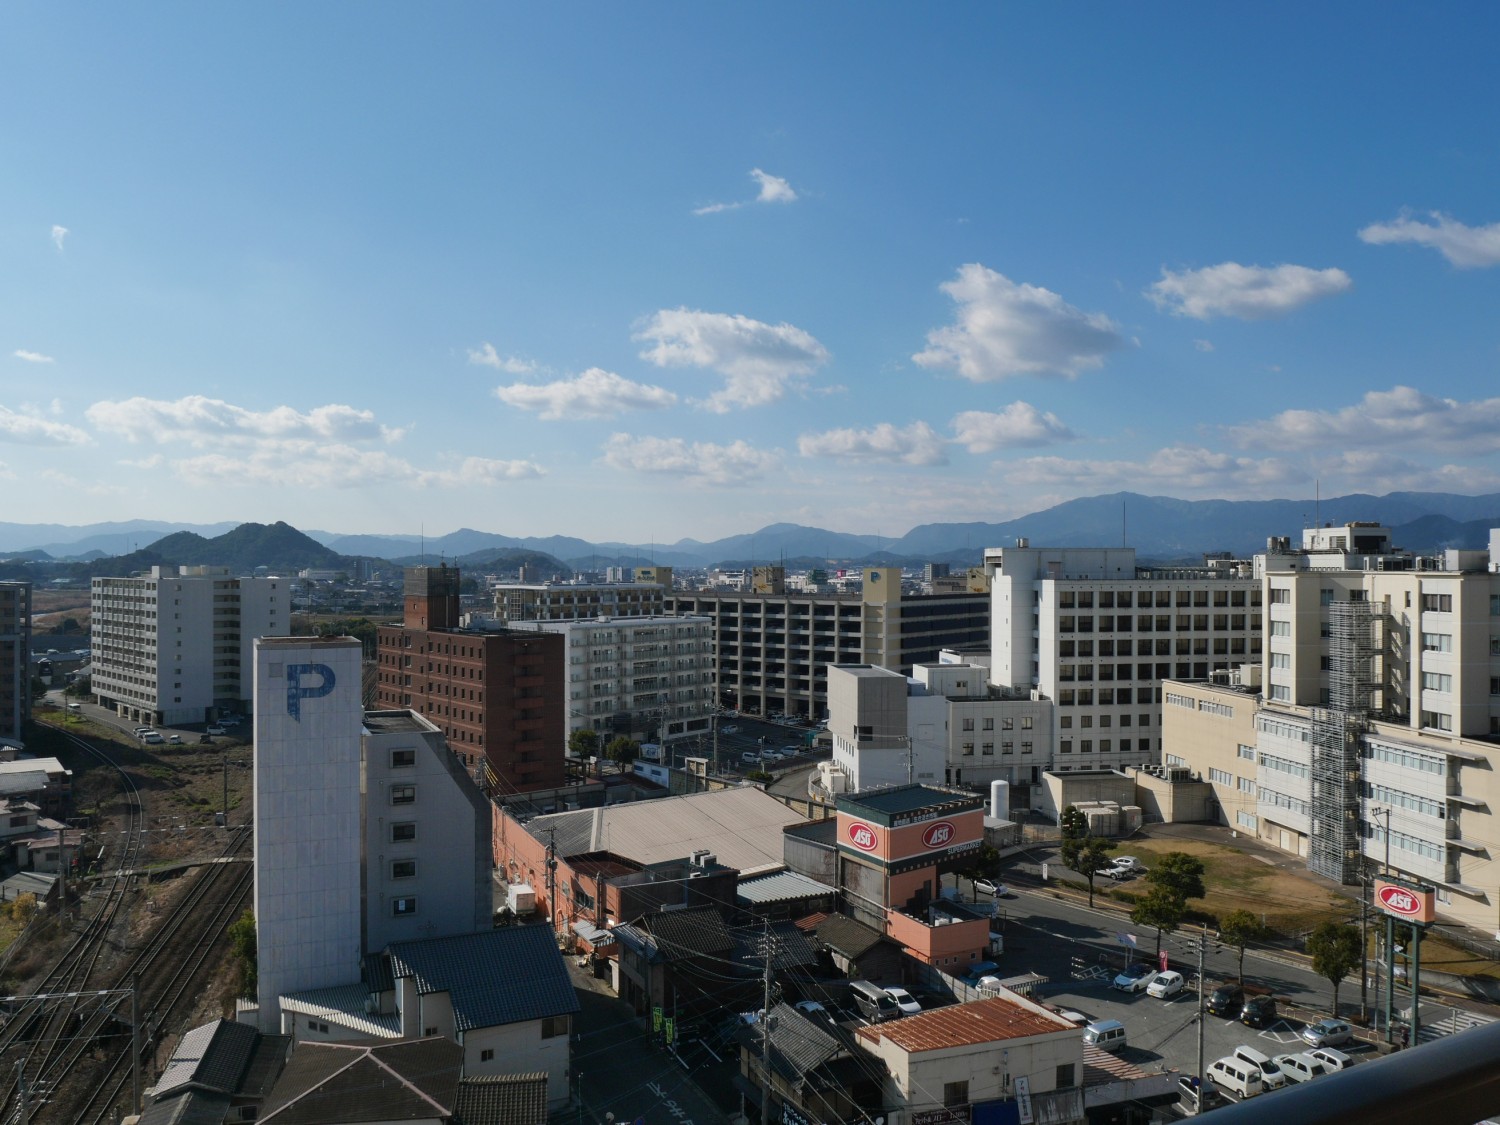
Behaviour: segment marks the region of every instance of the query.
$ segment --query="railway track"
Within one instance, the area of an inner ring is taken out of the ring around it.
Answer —
[[[254,866],[242,860],[252,837],[248,825],[231,831],[218,862],[200,868],[186,894],[123,967],[100,963],[106,950],[124,948],[119,932],[128,913],[123,908],[135,890],[145,837],[145,812],[141,793],[131,777],[105,751],[63,731],[72,745],[110,767],[119,777],[125,827],[109,880],[78,907],[85,916],[75,938],[33,993],[11,999],[13,1014],[0,1031],[0,1122],[21,1121],[23,1077],[30,1125],[114,1121],[129,1100],[131,1040],[128,990],[133,982],[144,1027],[138,1039],[147,1060],[163,1029],[174,1028],[173,1015],[199,983],[204,965],[228,926],[249,901]]]

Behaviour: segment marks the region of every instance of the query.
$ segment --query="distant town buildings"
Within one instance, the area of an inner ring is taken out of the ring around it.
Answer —
[[[487,766],[486,781],[504,793],[553,789],[565,783],[566,705],[568,690],[564,672],[564,637],[534,628],[464,628],[460,622],[458,569],[446,567],[409,567],[405,575],[403,624],[380,627],[377,634],[376,705],[386,710],[412,709],[436,725],[468,768]]]
[[[29,666],[31,633],[31,586],[30,582],[0,581],[0,738],[20,739],[23,724],[29,720],[31,703]]]
[[[147,725],[200,723],[220,712],[245,710],[250,704],[254,641],[260,637],[286,636],[291,630],[288,584],[281,578],[233,578],[227,568],[199,566],[175,568],[156,566],[144,577],[95,577],[91,585],[92,693],[99,704]]]

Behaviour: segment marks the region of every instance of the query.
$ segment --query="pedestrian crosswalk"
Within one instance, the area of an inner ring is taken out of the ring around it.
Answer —
[[[1424,1011],[1424,1021],[1419,1031],[1418,1038],[1419,1042],[1430,1042],[1443,1037],[1495,1022],[1496,1018],[1461,1009],[1449,1009],[1449,1014],[1444,1018],[1433,1020],[1427,1019]]]

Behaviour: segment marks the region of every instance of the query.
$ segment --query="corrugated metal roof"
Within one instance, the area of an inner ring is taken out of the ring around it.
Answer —
[[[448,992],[458,1030],[465,1031],[577,1012],[581,1006],[551,930],[545,925],[503,927],[471,934],[392,944],[389,948],[393,974],[398,978],[414,978],[422,994]]]
[[[732,789],[618,804],[533,818],[524,827],[537,839],[545,842],[554,829],[557,854],[564,857],[607,850],[644,865],[686,857],[703,848],[716,855],[720,864],[748,876],[784,867],[782,833],[785,826],[804,822],[804,816],[754,786],[740,786]]]
[[[763,904],[795,900],[834,893],[834,889],[799,873],[790,871],[782,871],[750,879],[743,879],[738,883],[737,896],[741,902],[752,904]]]
[[[770,1043],[771,1068],[785,1078],[796,1080],[838,1055],[844,1049],[840,1042],[813,1021],[790,1005],[782,1003],[773,1008]]]
[[[862,1027],[857,1031],[861,1037],[877,1042],[883,1037],[911,1053],[988,1043],[1073,1030],[1081,1037],[1082,1029],[1058,1016],[1036,1010],[1008,997],[996,997],[936,1009],[885,1023]]]
[[[378,1038],[399,1038],[401,1034],[399,1016],[366,1013],[364,1009],[369,993],[364,985],[346,985],[283,995],[279,999],[280,1007],[285,1011],[336,1022],[341,1026]]]

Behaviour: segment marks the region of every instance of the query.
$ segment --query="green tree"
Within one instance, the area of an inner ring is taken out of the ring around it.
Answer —
[[[1154,926],[1157,931],[1156,954],[1159,959],[1163,933],[1175,930],[1186,914],[1186,901],[1162,885],[1153,887],[1137,901],[1129,917],[1135,925]]]
[[[1110,854],[1118,846],[1116,842],[1102,837],[1090,837],[1085,839],[1065,838],[1062,844],[1061,855],[1065,865],[1086,878],[1088,884],[1090,908],[1094,905],[1095,883],[1096,876],[1106,869],[1111,861]]]
[[[1338,998],[1341,981],[1352,971],[1361,965],[1363,959],[1359,929],[1353,925],[1329,921],[1321,924],[1309,935],[1306,945],[1314,972],[1330,981],[1333,989],[1333,1015],[1337,1017],[1339,1010]]]
[[[622,766],[638,758],[641,743],[622,734],[612,739],[604,748],[604,756]]]
[[[1001,857],[998,850],[988,843],[981,843],[980,848],[975,852],[972,861],[959,873],[972,880],[978,878],[992,876],[998,871]]]
[[[1239,982],[1243,985],[1244,977],[1243,966],[1246,945],[1251,941],[1266,937],[1267,929],[1256,915],[1246,909],[1236,909],[1223,916],[1218,923],[1222,939],[1237,949],[1239,960],[1238,976]]]
[[[238,919],[228,927],[232,951],[240,969],[240,996],[253,999],[257,994],[257,973],[258,953],[255,917],[251,910],[246,909]]]
[[[568,744],[570,753],[576,757],[584,759],[598,755],[600,747],[600,739],[598,733],[591,729],[585,728],[573,732],[569,737]]]
[[[1058,819],[1061,833],[1063,840],[1084,839],[1088,833],[1088,824],[1086,815],[1074,805],[1067,805]]]
[[[1160,856],[1145,876],[1146,881],[1169,892],[1182,900],[1204,897],[1206,892],[1203,877],[1205,870],[1203,861],[1185,852],[1170,852]]]
[[[91,695],[91,677],[84,676],[64,688],[64,694],[68,696],[83,697]]]

